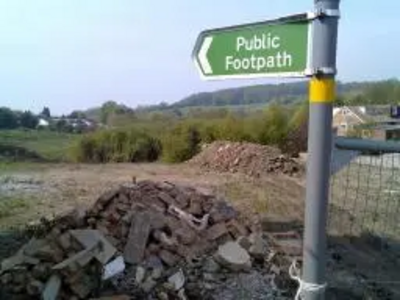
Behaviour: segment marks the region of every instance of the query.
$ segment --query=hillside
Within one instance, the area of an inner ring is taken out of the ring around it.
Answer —
[[[308,84],[305,80],[300,82],[276,84],[257,85],[244,87],[220,90],[213,92],[205,92],[191,95],[171,105],[171,107],[178,108],[197,106],[214,106],[243,105],[266,104],[273,102],[278,102],[282,104],[291,104],[307,97],[308,89]],[[364,83],[338,83],[338,91],[340,94],[344,94],[352,92],[360,92],[363,87]]]
[[[162,103],[155,105],[137,107],[134,111],[122,104],[119,105],[119,110],[128,112],[141,113],[171,111],[177,111],[184,113],[191,108],[228,108],[238,110],[244,107],[253,108],[265,105],[274,102],[282,104],[294,104],[307,98],[308,90],[308,83],[305,81],[298,81],[298,82],[275,84],[256,85],[218,90],[213,92],[205,92],[193,94],[172,104]],[[389,79],[389,80],[362,82],[338,82],[337,86],[338,98],[338,105],[345,103],[357,105],[360,104],[385,104],[397,102],[400,97],[400,82],[396,79]],[[101,107],[88,109],[85,113],[92,118],[97,120],[101,119]]]

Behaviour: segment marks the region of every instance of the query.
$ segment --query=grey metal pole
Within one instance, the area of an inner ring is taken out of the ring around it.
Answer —
[[[326,283],[326,230],[329,189],[330,167],[332,144],[332,108],[335,95],[336,51],[337,43],[338,13],[340,0],[314,0],[316,12],[327,15],[318,18],[313,21],[312,51],[312,68],[321,74],[313,77],[310,82],[310,99],[308,145],[307,179],[304,244],[303,253],[303,269],[302,280],[310,284],[322,285]],[[304,300],[320,300],[325,299],[325,289],[305,289],[302,294]]]

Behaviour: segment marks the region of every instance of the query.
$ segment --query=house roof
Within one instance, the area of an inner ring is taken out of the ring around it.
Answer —
[[[396,119],[391,118],[390,113],[390,106],[388,105],[370,105],[368,106],[346,106],[347,110],[348,109],[354,114],[361,120],[368,123],[371,122],[377,123],[394,121],[398,120]]]

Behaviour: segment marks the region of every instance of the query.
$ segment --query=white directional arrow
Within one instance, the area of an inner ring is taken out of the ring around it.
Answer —
[[[205,38],[200,49],[198,56],[199,62],[205,74],[212,74],[212,68],[208,60],[207,55],[209,49],[213,41],[213,37],[211,36],[209,36]]]

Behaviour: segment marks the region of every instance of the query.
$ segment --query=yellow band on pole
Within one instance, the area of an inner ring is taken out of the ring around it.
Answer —
[[[334,101],[335,99],[335,79],[333,78],[312,78],[310,82],[309,91],[309,101],[312,103],[330,103]]]

